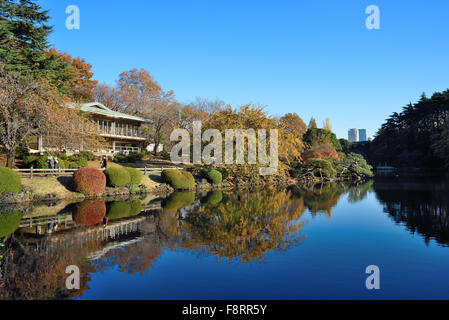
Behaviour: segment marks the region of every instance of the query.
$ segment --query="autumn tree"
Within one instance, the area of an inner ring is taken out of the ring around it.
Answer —
[[[215,112],[218,112],[226,106],[225,102],[218,99],[214,100],[210,100],[198,97],[196,97],[195,100],[186,105],[182,106],[179,123],[180,127],[192,131],[192,125],[194,121],[201,121],[202,123],[206,123],[211,115]]]
[[[18,145],[30,136],[44,136],[53,148],[62,147],[68,144],[84,144],[87,148],[89,144],[95,144],[97,140],[96,127],[88,118],[81,115],[76,108],[68,108],[66,99],[60,95],[56,88],[43,80],[25,80],[21,77],[8,74],[0,71],[0,142],[7,155],[7,166],[11,168],[15,166],[15,151]]]
[[[244,131],[251,129],[256,132],[260,129],[266,129],[266,148],[265,152],[271,154],[270,150],[272,141],[272,136],[270,130],[278,130],[278,158],[275,160],[280,160],[276,176],[282,176],[285,172],[287,163],[294,158],[299,157],[302,147],[301,139],[295,132],[295,125],[300,128],[302,126],[298,118],[293,115],[287,116],[279,121],[279,123],[260,106],[248,104],[235,109],[229,105],[216,112],[212,113],[203,127],[204,130],[211,129],[216,129],[221,132],[223,141],[226,140],[225,130],[230,129],[240,129]],[[246,159],[246,164],[242,165],[227,165],[231,170],[236,180],[251,181],[260,179],[259,169],[266,164],[260,164],[259,159],[256,159],[256,164],[250,164]],[[245,139],[242,152],[247,160],[248,158],[249,140]],[[259,138],[260,137],[256,137],[256,145]],[[259,150],[259,154],[265,151]]]
[[[149,140],[154,142],[156,152],[162,142],[169,136],[171,131],[177,124],[179,117],[179,111],[180,105],[176,102],[173,90],[165,92],[146,69],[134,69],[121,73],[117,82],[118,86],[118,94],[125,107],[123,111],[129,114],[140,116],[151,120],[152,124],[143,129]]]
[[[309,122],[308,128],[311,129],[315,129],[317,128],[317,124],[315,119],[316,118],[312,117]]]
[[[153,108],[142,115],[152,121],[151,124],[144,126],[143,131],[146,135],[148,140],[153,141],[155,145],[155,152],[157,153],[159,146],[167,141],[170,136],[172,129],[176,126],[179,113],[179,106],[176,102],[171,102],[173,103],[161,104]]]
[[[92,102],[94,95],[94,90],[99,82],[92,79],[93,75],[91,71],[92,65],[87,63],[84,59],[79,57],[73,58],[70,54],[61,52],[53,48],[47,52],[47,56],[56,60],[68,66],[68,78],[59,86],[65,86],[67,92],[74,102]],[[54,80],[58,82],[58,79]]]
[[[171,91],[165,93],[148,70],[142,69],[132,69],[132,70],[121,73],[117,82],[118,92],[125,106],[124,111],[129,114],[138,115],[143,115],[148,113],[162,104],[173,99],[174,93]]]
[[[202,123],[206,123],[210,115],[210,113],[198,108],[193,105],[187,105],[183,106],[180,113],[179,126],[184,129],[191,131],[192,130],[193,122],[197,121],[201,121]]]
[[[329,117],[328,116],[323,124],[323,128],[328,131],[331,132],[332,130],[332,126],[331,121]]]
[[[287,162],[289,163],[293,160],[299,160],[301,156],[301,152],[303,151],[304,145],[302,137],[307,132],[307,127],[303,120],[295,113],[289,113],[280,118],[279,121],[280,137],[281,137],[280,141],[279,156]]]
[[[207,113],[210,114],[218,111],[226,106],[225,102],[219,99],[211,100],[199,97],[196,97],[194,101],[193,101],[188,105],[192,106],[197,109]]]
[[[120,95],[117,88],[109,86],[106,84],[98,84],[93,90],[93,101],[99,102],[111,109],[111,110],[119,112],[123,112],[125,108],[125,104],[124,104]]]

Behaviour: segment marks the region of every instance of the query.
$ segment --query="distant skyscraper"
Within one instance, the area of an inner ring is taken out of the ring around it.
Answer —
[[[366,129],[359,129],[359,141],[362,142],[366,142],[367,140],[367,134]]]
[[[348,140],[351,142],[358,142],[359,140],[359,130],[354,128],[355,129],[350,129],[348,132]]]

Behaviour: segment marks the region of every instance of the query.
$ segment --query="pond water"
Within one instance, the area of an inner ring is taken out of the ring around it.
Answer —
[[[231,192],[216,191],[208,193],[180,192],[164,198],[123,199],[111,202],[91,201],[76,204],[56,203],[32,207],[2,207],[0,217],[0,299],[303,299],[449,299],[449,185],[448,181],[400,180],[380,178],[360,185],[328,184],[305,188],[299,187]],[[66,287],[66,267],[73,265],[80,269],[80,289],[68,291]],[[366,268],[371,265],[379,266],[380,290],[367,290],[365,283],[368,276]]]

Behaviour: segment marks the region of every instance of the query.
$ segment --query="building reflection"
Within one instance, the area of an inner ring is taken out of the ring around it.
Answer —
[[[270,253],[285,250],[302,242],[307,236],[303,230],[306,221],[305,214],[309,213],[312,218],[317,215],[324,215],[331,218],[335,206],[346,195],[349,203],[362,202],[372,191],[376,194],[384,209],[396,222],[405,225],[410,232],[422,234],[428,242],[432,238],[446,246],[449,242],[448,221],[447,217],[449,204],[446,196],[449,186],[445,184],[400,183],[377,180],[363,184],[323,184],[307,187],[294,187],[286,189],[240,190],[236,192],[177,192],[166,198],[136,199],[121,199],[111,202],[91,201],[75,204],[58,203],[34,208],[2,208],[0,216],[0,299],[72,299],[82,296],[89,286],[93,274],[115,268],[124,273],[133,274],[145,274],[152,269],[165,250],[188,250],[200,256],[214,256],[219,262],[250,264],[264,262]],[[70,265],[78,265],[81,272],[81,290],[67,291],[65,287],[65,268]]]

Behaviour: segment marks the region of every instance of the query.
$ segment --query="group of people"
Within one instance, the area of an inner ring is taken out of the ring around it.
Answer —
[[[59,163],[59,161],[57,157],[49,156],[48,157],[47,161],[49,169],[58,169],[60,168]],[[107,169],[109,164],[109,162],[108,157],[104,156],[101,162],[101,169]]]
[[[101,162],[101,169],[107,169],[109,164],[109,162],[108,157],[104,156]]]
[[[59,169],[59,161],[57,157],[49,156],[47,160],[48,165],[49,169]]]

